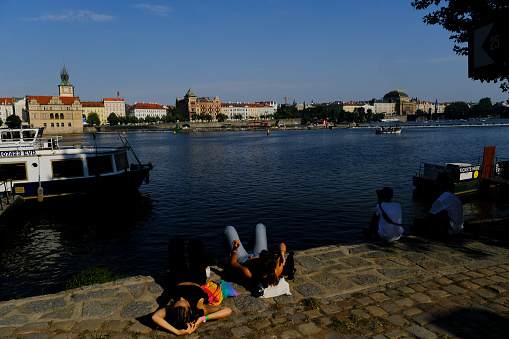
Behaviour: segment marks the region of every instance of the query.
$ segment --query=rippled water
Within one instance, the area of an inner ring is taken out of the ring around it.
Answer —
[[[321,130],[254,132],[243,131],[174,134],[170,131],[152,132],[128,132],[126,136],[142,162],[154,162],[150,184],[141,186],[139,195],[127,199],[116,196],[114,192],[102,192],[105,201],[91,201],[85,197],[49,200],[42,203],[27,203],[8,220],[2,220],[0,246],[0,300],[61,291],[70,277],[87,267],[105,266],[122,275],[149,274],[166,270],[167,242],[171,236],[197,236],[203,239],[209,252],[221,259],[221,233],[226,225],[235,225],[242,239],[247,240],[255,224],[262,221],[268,228],[269,246],[284,241],[290,249],[302,249],[330,244],[362,242],[360,231],[369,221],[376,202],[375,189],[390,185],[395,191],[394,200],[402,204],[405,224],[424,214],[431,203],[413,196],[412,178],[421,163],[469,162],[477,164],[485,146],[497,145],[496,158],[509,159],[508,126],[484,126],[432,128],[417,124],[407,124],[400,135],[375,135],[373,127],[339,130]],[[116,133],[100,133],[97,137],[97,145],[120,145]],[[466,217],[475,217],[475,200],[464,200]],[[495,206],[495,215],[508,215],[508,204],[504,200]],[[71,143],[84,140],[93,144],[91,135],[75,136]]]

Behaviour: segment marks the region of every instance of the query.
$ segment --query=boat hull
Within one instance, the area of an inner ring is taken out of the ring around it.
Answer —
[[[144,181],[148,182],[149,173],[152,168],[150,165],[141,165],[128,171],[107,175],[103,175],[91,177],[60,180],[56,180],[36,182],[31,182],[13,183],[13,191],[15,195],[19,195],[25,199],[34,199],[38,197],[38,190],[40,186],[43,189],[42,198],[79,194],[86,194],[99,195],[106,194],[111,196],[129,193],[136,192]]]
[[[479,180],[470,180],[472,181],[454,182],[454,193],[457,195],[472,193],[477,191],[479,187]],[[435,181],[437,180],[424,178],[421,176],[415,176],[411,179],[413,179],[413,184],[416,189],[424,191],[433,191],[435,187]]]

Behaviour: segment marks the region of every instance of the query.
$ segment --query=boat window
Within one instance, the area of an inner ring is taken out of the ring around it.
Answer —
[[[10,131],[2,131],[1,134],[1,140],[3,141],[7,141],[11,139],[11,135]]]
[[[4,181],[8,179],[17,180],[26,180],[27,178],[26,167],[26,163],[4,163],[0,164],[0,180]]]
[[[61,178],[80,177],[84,177],[83,163],[81,159],[69,159],[65,160],[58,160],[52,161],[52,174],[53,178]]]
[[[17,140],[16,141],[20,139],[21,138],[21,134],[20,131],[12,131],[12,136],[13,140]]]
[[[88,172],[90,176],[92,176],[98,174],[112,173],[113,171],[112,157],[110,155],[106,156],[100,156],[87,158]]]
[[[119,154],[115,154],[115,160],[116,168],[117,172],[120,171],[126,170],[129,166],[128,162],[127,155],[126,153],[121,153]]]
[[[36,131],[32,130],[26,130],[22,132],[23,136],[23,139],[26,141],[33,141],[36,135]]]

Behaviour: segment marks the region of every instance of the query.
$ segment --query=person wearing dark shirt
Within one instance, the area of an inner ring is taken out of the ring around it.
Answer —
[[[189,241],[187,261],[185,254],[185,244],[183,240],[178,238],[172,238],[169,243],[170,267],[170,276],[175,286],[170,290],[169,295],[170,300],[166,306],[155,312],[152,318],[156,324],[177,335],[191,334],[197,329],[200,324],[209,320],[221,319],[230,315],[232,311],[230,308],[215,306],[215,307],[204,304],[204,301],[208,299],[208,295],[200,287],[206,283],[206,270],[207,266],[205,253],[202,242],[198,239],[193,239]]]

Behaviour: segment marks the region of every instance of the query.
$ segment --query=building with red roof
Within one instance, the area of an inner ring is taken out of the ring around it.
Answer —
[[[29,119],[31,127],[44,127],[46,132],[59,134],[66,133],[83,133],[83,112],[82,104],[79,97],[74,96],[74,87],[69,82],[69,75],[64,65],[61,74],[61,82],[59,86],[59,95],[47,96],[26,95],[26,108],[28,112]]]
[[[175,107],[179,110],[182,115],[183,120],[187,121],[193,119],[195,115],[199,115],[203,114],[212,116],[214,120],[217,118],[217,114],[221,113],[221,103],[218,96],[214,97],[197,97],[190,88],[183,99],[176,98],[176,103]]]
[[[119,92],[117,92],[117,98],[104,98],[103,100],[106,119],[110,114],[114,113],[117,117],[125,117],[126,115],[126,104],[124,100],[119,97]]]
[[[129,115],[134,116],[139,119],[144,119],[148,117],[156,117],[161,118],[166,116],[167,112],[166,108],[158,104],[154,103],[135,103],[134,105],[129,107]]]
[[[104,104],[103,102],[95,102],[83,101],[82,104],[82,115],[83,113],[85,119],[87,119],[90,113],[97,113],[102,125],[107,123],[107,117],[105,113],[105,109]]]

